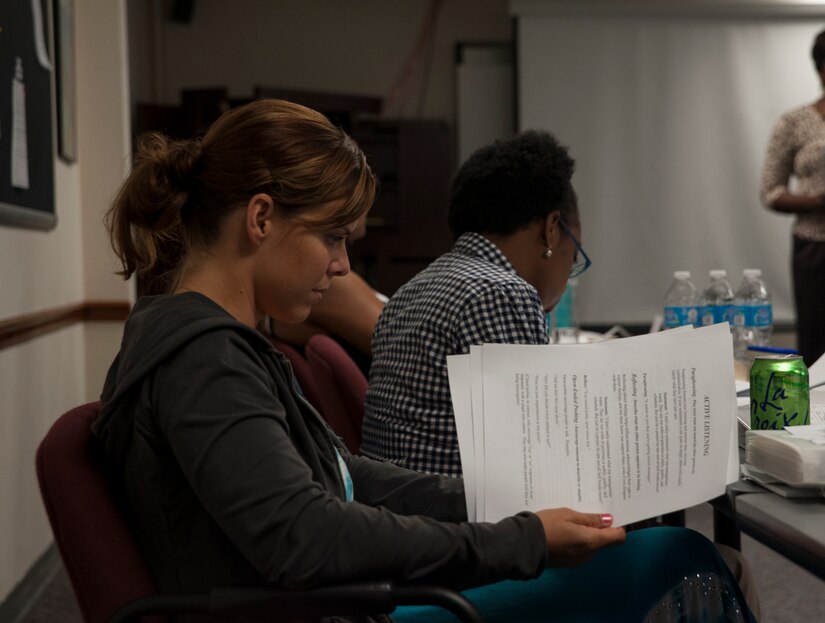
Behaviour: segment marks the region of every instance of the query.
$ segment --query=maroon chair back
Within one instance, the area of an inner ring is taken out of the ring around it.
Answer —
[[[36,456],[36,467],[41,494],[57,545],[86,623],[107,623],[120,607],[137,598],[157,594],[158,591],[138,546],[118,505],[102,451],[90,428],[100,409],[100,403],[96,402],[76,407],[58,418],[39,445]],[[161,621],[166,619],[156,617],[148,620]]]
[[[361,429],[368,381],[356,363],[336,340],[328,336],[319,334],[311,337],[305,349],[306,358],[318,385],[322,390],[319,397],[319,406],[321,413],[334,431],[341,437],[349,450],[354,454],[359,452],[361,443]]]
[[[387,614],[398,605],[433,603],[452,611],[464,622],[482,623],[478,613],[462,595],[441,587],[396,587],[389,581],[376,581],[333,585],[312,590],[293,591],[270,587],[226,587],[204,593],[163,595],[159,593],[117,500],[102,449],[89,428],[100,410],[100,403],[90,403],[72,409],[58,418],[41,442],[36,455],[36,467],[41,493],[57,545],[73,587],[85,623],[135,623],[165,623],[167,618],[153,613],[204,613],[216,620],[241,617],[245,620],[268,620],[271,614],[278,620],[293,620],[297,616],[310,616],[314,619],[333,613],[348,615]]]

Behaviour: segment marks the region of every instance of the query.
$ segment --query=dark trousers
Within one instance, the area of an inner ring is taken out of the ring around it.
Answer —
[[[793,283],[797,322],[798,348],[806,364],[810,367],[825,351],[825,242],[806,240],[793,237]]]

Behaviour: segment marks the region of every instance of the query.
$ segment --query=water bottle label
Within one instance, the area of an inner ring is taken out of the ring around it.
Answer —
[[[750,327],[770,327],[772,324],[772,306],[768,304],[760,305],[746,305],[742,306],[743,324]]]
[[[730,305],[714,305],[712,306],[703,306],[700,312],[701,322],[701,326],[707,326],[718,323],[727,322],[733,322],[736,308]]]
[[[681,326],[681,320],[680,307],[670,306],[666,306],[664,309],[664,328],[673,328]]]
[[[692,306],[665,306],[664,311],[664,324],[665,328],[673,328],[686,325],[692,325],[697,323],[698,315],[697,308]]]

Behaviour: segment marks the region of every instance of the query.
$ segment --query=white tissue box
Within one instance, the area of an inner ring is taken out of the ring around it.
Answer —
[[[825,486],[825,445],[815,443],[809,439],[794,435],[784,430],[748,430],[745,434],[746,441],[745,450],[745,462],[750,465],[788,484],[795,486]]]

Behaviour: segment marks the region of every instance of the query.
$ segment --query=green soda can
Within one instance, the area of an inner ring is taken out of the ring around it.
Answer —
[[[771,355],[767,356],[757,356],[754,360],[750,373],[751,428],[755,430],[781,430],[788,425],[806,425],[810,423],[809,402],[809,380],[807,368],[800,355]]]

